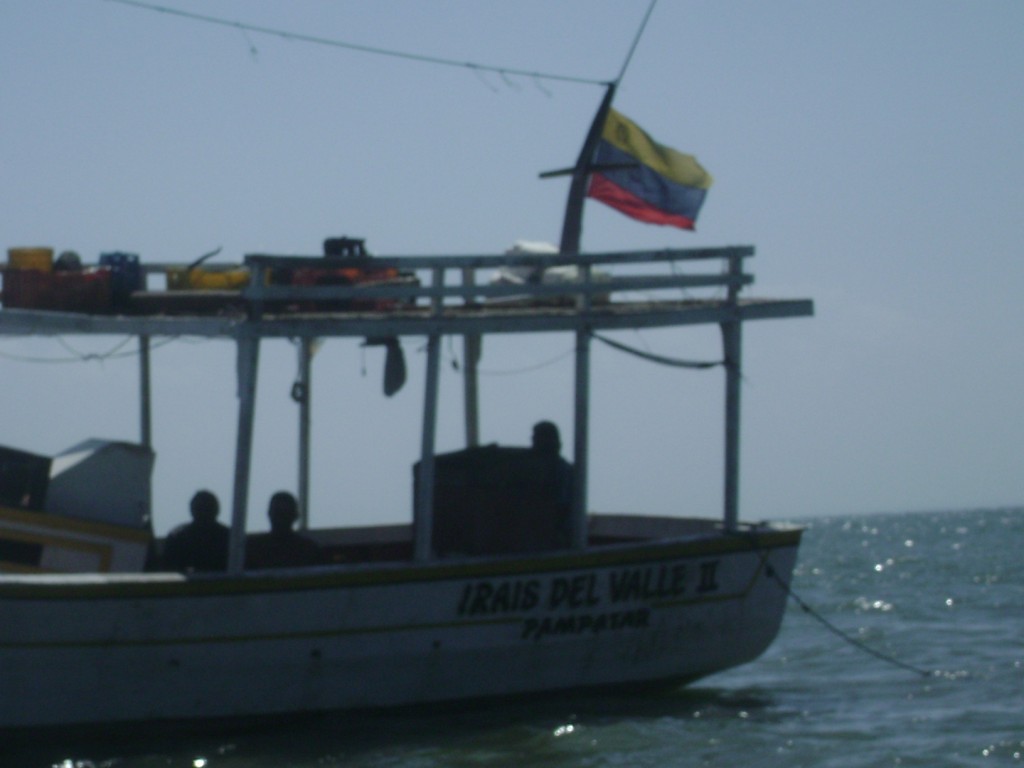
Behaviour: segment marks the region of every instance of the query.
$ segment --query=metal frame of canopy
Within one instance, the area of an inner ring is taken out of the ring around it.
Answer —
[[[740,300],[739,291],[754,280],[743,268],[743,261],[755,253],[751,246],[586,254],[475,256],[429,256],[372,258],[372,265],[430,277],[428,282],[300,287],[268,284],[267,271],[282,267],[329,268],[324,257],[250,255],[245,258],[252,277],[239,297],[246,310],[223,316],[134,316],[88,315],[13,309],[0,310],[0,335],[127,334],[139,337],[141,443],[152,446],[149,338],[188,335],[234,339],[237,347],[238,414],[229,571],[240,572],[243,562],[260,342],[267,338],[299,339],[300,420],[298,492],[304,516],[308,501],[313,339],[324,337],[426,336],[427,357],[419,479],[413,513],[415,559],[431,559],[434,456],[441,342],[444,335],[462,335],[465,343],[464,390],[467,445],[475,445],[478,439],[476,351],[482,334],[573,332],[576,338],[573,466],[575,474],[571,541],[577,549],[586,544],[589,400],[589,349],[592,332],[716,323],[721,327],[726,378],[723,526],[731,531],[738,523],[739,427],[743,321],[813,315],[811,300]],[[575,266],[577,281],[515,285],[484,284],[477,279],[481,271],[523,266],[538,276],[548,267]],[[719,273],[603,275],[595,279],[592,268],[622,266],[645,268],[679,262],[697,263],[724,259],[727,268]],[[617,302],[611,298],[629,291],[662,292],[696,288],[725,288],[725,298]],[[389,301],[387,309],[289,312],[280,309],[287,304],[354,300]],[[461,278],[459,284],[448,284],[445,277],[454,270]],[[169,265],[148,265],[147,273],[165,271]]]

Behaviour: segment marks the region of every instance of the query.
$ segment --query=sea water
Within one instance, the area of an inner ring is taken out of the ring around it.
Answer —
[[[338,714],[218,733],[166,733],[82,741],[53,736],[44,743],[0,744],[0,766],[23,768],[330,768],[335,766],[410,768],[505,766],[756,766],[831,767],[1024,765],[1024,508],[929,513],[871,515],[809,520],[792,586],[793,598],[779,638],[765,655],[748,665],[669,693],[540,696],[518,701],[358,715]]]

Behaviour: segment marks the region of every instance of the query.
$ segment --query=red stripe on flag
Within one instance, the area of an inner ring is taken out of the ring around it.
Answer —
[[[687,217],[659,209],[607,179],[604,175],[597,173],[592,175],[587,195],[635,219],[649,223],[673,226],[689,230],[694,230],[694,221]]]

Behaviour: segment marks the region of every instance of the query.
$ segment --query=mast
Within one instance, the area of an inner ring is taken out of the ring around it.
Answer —
[[[575,357],[574,439],[573,456],[573,493],[570,528],[571,546],[580,550],[587,545],[587,508],[589,424],[590,331],[588,327],[576,332]],[[567,201],[560,247],[560,254],[579,254],[582,225],[582,216],[593,156],[596,150],[617,86],[616,81],[608,84],[606,92],[591,125],[574,168]],[[578,302],[578,309],[586,313],[590,307],[590,294],[584,291]],[[580,265],[580,281],[585,284],[590,282],[590,265]]]
[[[657,1],[651,0],[617,78],[606,84],[606,92],[594,118],[574,167],[570,170],[572,177],[566,207],[559,250],[561,254],[579,254],[583,211],[590,174],[594,168],[592,161],[604,128],[618,84],[622,80]],[[587,502],[590,348],[590,327],[585,327],[576,333],[574,437],[574,467],[571,529],[572,547],[583,548],[587,545]],[[590,313],[590,293],[586,290],[577,301],[577,307],[581,312]],[[579,279],[585,286],[591,282],[591,266],[580,265]],[[541,176],[562,175],[563,170]]]

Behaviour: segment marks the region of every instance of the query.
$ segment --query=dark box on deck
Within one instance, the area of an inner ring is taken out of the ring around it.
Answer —
[[[474,555],[531,552],[567,548],[570,543],[570,508],[561,485],[564,462],[557,458],[541,455],[530,449],[489,445],[435,456],[433,547],[438,555]],[[418,463],[414,469],[418,485]]]

